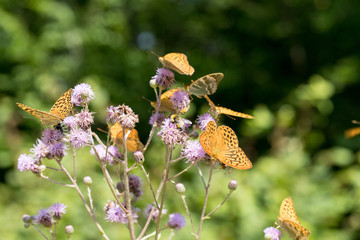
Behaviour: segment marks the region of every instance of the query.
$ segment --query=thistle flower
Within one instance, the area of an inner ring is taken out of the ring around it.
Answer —
[[[60,130],[47,128],[43,132],[42,130],[42,135],[41,140],[44,144],[49,145],[50,145],[62,140],[63,136],[62,132]]]
[[[74,227],[71,225],[67,225],[65,228],[65,233],[68,235],[70,235],[74,233]]]
[[[186,224],[186,222],[184,218],[181,214],[177,213],[172,213],[174,214],[170,214],[169,217],[168,226],[171,228],[175,228],[179,230],[179,229],[183,228]]]
[[[177,144],[178,145],[184,145],[187,139],[187,137],[186,133],[182,130],[177,128],[177,126],[172,122],[170,118],[166,118],[163,122],[161,129],[157,134],[165,144],[170,146],[173,147]]]
[[[63,121],[64,124],[70,128],[70,130],[73,129],[77,128],[78,124],[77,119],[73,116],[67,116],[69,117],[65,117]]]
[[[233,191],[237,189],[238,185],[237,181],[233,179],[228,183],[228,189],[231,191]]]
[[[131,129],[135,127],[135,124],[139,122],[139,120],[138,115],[134,113],[132,109],[128,106],[123,104],[116,107],[112,106],[110,106],[107,110],[108,112],[107,121],[111,123],[119,122],[119,123],[122,127]]]
[[[41,209],[38,213],[34,218],[35,222],[39,224],[41,224],[46,227],[49,228],[52,226],[53,222],[51,215],[48,209]]]
[[[156,119],[155,118],[156,113],[153,113],[150,118],[149,120],[149,124],[152,126],[154,125],[155,121],[156,121],[157,125],[157,126],[161,126],[161,125],[165,119],[165,114],[160,112],[158,112],[157,115]]]
[[[74,105],[79,106],[84,106],[88,104],[94,97],[94,93],[90,85],[85,83],[82,83],[75,86],[72,92],[72,98],[71,100]]]
[[[35,165],[35,160],[31,155],[21,154],[18,159],[17,169],[21,172],[27,171],[31,169],[31,166]]]
[[[66,213],[66,208],[67,206],[61,203],[57,203],[53,204],[49,209],[49,213],[50,212],[54,219],[58,219],[58,220],[62,218],[62,215]]]
[[[170,99],[173,105],[173,107],[179,111],[180,111],[185,108],[190,104],[190,98],[187,92],[186,91],[178,90],[179,91],[175,91]]]
[[[111,222],[126,224],[128,223],[128,219],[125,212],[122,209],[118,204],[113,202],[109,202],[105,207],[105,210],[106,214],[105,219]],[[137,222],[138,214],[137,215],[138,210],[137,209],[133,209],[132,213],[134,222]]]
[[[57,142],[59,143],[55,143],[49,146],[49,153],[48,158],[50,159],[56,157],[61,159],[62,158],[66,155],[66,150],[68,149],[67,145],[66,145],[62,142]]]
[[[170,88],[175,81],[174,74],[172,71],[166,68],[158,68],[155,76],[153,76],[151,80],[155,80],[157,85],[161,88],[166,89]]]
[[[135,151],[134,154],[134,158],[135,162],[139,163],[144,162],[144,156],[142,152],[140,151]]]
[[[149,204],[145,210],[144,209],[145,215],[148,217],[149,216],[152,209],[154,208],[152,216],[152,219],[155,223],[158,220],[159,216],[159,209],[155,207],[151,204]],[[167,214],[168,209],[162,209],[162,215]]]
[[[113,165],[117,163],[116,159],[113,158],[115,157],[119,158],[121,157],[117,147],[113,145],[109,146],[107,150],[107,154],[105,157],[106,151],[106,149],[101,145],[99,144],[95,146],[95,149],[101,161],[108,163],[109,165]],[[90,154],[95,155],[95,153],[94,149],[90,149]]]
[[[205,113],[197,117],[196,122],[199,127],[202,131],[205,131],[206,130],[206,126],[209,121],[214,121],[215,123],[215,121],[211,114],[207,113]]]
[[[186,163],[190,162],[188,161],[195,162],[199,160],[203,159],[208,156],[207,155],[204,150],[199,141],[200,140],[188,140],[186,143],[185,147],[181,150],[181,155],[185,157],[187,159]]]
[[[49,153],[49,149],[48,145],[44,144],[41,140],[37,139],[36,141],[36,145],[32,145],[35,147],[30,149],[30,153],[31,151],[37,160],[38,161],[40,161],[45,158],[48,157]]]
[[[265,236],[263,237],[267,240],[279,240],[282,235],[282,233],[279,229],[272,227],[268,227],[264,229]]]
[[[119,107],[118,107],[111,106],[107,108],[107,111],[108,113],[106,121],[110,123],[114,123],[113,124],[117,122],[117,115],[120,114],[119,109]]]
[[[86,130],[94,123],[93,115],[94,113],[87,110],[82,109],[81,112],[75,115],[77,122],[81,129]]]
[[[75,147],[75,148],[79,149],[85,146],[90,142],[91,138],[91,137],[88,132],[78,128],[70,130],[69,139],[71,146]]]

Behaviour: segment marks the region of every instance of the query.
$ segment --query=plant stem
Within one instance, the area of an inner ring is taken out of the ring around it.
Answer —
[[[216,211],[228,200],[230,196],[233,191],[230,191],[227,195],[226,197],[217,207],[204,217],[204,219],[207,219],[208,218]]]
[[[196,235],[196,232],[194,224],[192,220],[188,206],[186,202],[185,195],[183,194],[181,194],[181,197],[185,208],[187,213],[190,220],[194,235]]]

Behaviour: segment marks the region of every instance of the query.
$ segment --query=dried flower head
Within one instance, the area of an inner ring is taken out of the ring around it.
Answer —
[[[82,83],[75,86],[72,92],[72,98],[71,100],[74,105],[79,106],[84,106],[88,104],[94,97],[94,93],[90,85],[85,83]]]
[[[138,115],[134,113],[132,109],[128,106],[123,104],[116,107],[112,106],[111,106],[107,109],[108,113],[107,120],[108,122],[113,123],[119,122],[119,123],[122,127],[131,129],[135,127],[135,124],[139,122],[139,120]]]
[[[156,72],[156,75],[152,77],[152,80],[155,80],[157,85],[161,88],[166,89],[170,88],[175,81],[174,74],[172,71],[166,68],[158,68]]]

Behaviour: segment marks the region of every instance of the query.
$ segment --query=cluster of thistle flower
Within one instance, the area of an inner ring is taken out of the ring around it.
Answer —
[[[164,208],[167,184],[173,182],[178,177],[194,166],[197,168],[205,189],[204,203],[201,216],[199,218],[199,226],[196,231],[185,197],[185,186],[181,183],[175,184],[175,189],[181,196],[186,213],[192,225],[193,234],[199,239],[203,223],[212,214],[221,207],[224,201],[206,215],[206,205],[209,195],[209,188],[213,171],[215,164],[205,152],[199,141],[195,130],[190,131],[191,122],[181,118],[177,121],[183,121],[184,127],[180,126],[168,113],[160,112],[162,90],[170,88],[175,81],[173,72],[165,68],[159,68],[157,73],[150,81],[150,86],[154,88],[157,100],[157,107],[148,122],[152,126],[146,146],[133,153],[134,163],[130,166],[127,147],[127,139],[132,130],[139,121],[138,117],[129,106],[123,105],[108,107],[107,121],[110,127],[114,124],[120,124],[123,134],[121,135],[123,146],[121,150],[117,145],[104,144],[97,135],[91,130],[91,126],[94,122],[93,117],[94,113],[90,112],[88,105],[94,97],[94,93],[90,85],[83,83],[74,87],[71,100],[74,105],[79,107],[77,113],[67,117],[63,121],[61,129],[45,129],[42,133],[41,139],[36,140],[36,144],[30,150],[31,154],[21,154],[18,160],[18,168],[20,172],[29,171],[46,180],[75,189],[103,238],[109,239],[102,227],[95,217],[95,210],[92,203],[93,197],[90,190],[92,179],[88,176],[83,178],[83,182],[87,188],[88,202],[85,198],[78,185],[75,172],[71,174],[62,164],[62,160],[70,148],[74,150],[90,146],[90,152],[97,160],[107,181],[108,186],[115,198],[108,201],[104,208],[105,214],[104,218],[108,221],[116,223],[127,224],[131,239],[145,239],[153,235],[157,240],[161,231],[169,228],[174,235],[174,229],[180,229],[186,225],[185,218],[179,213],[169,213],[169,219],[161,229],[160,225],[163,215],[167,214],[167,210]],[[162,140],[166,148],[165,159],[165,170],[157,191],[153,189],[148,173],[143,165],[145,152],[150,144],[154,134],[158,130],[157,136]],[[137,199],[143,194],[142,183],[139,177],[129,173],[136,167],[140,168],[143,172],[153,197],[145,211],[147,219],[137,238],[135,234],[134,222],[138,222],[139,214],[139,209],[135,207]],[[58,219],[51,214],[53,210],[47,210],[47,215],[42,209],[37,216],[24,217],[25,226],[43,225],[49,229],[52,225],[56,225]],[[188,108],[191,100],[186,90],[179,90],[174,92],[170,98],[172,106],[176,113],[180,113],[182,109]],[[208,112],[197,117],[195,129],[206,130],[206,126],[209,121],[216,121]],[[185,159],[187,163],[192,163],[186,168],[173,176],[169,176],[170,166],[181,159]],[[46,170],[55,170],[60,174],[65,174],[72,184],[60,183],[46,175]],[[107,169],[109,167],[118,167],[123,172],[115,184]],[[206,180],[197,161],[204,160],[212,166],[206,168],[209,172]],[[54,159],[61,169],[50,168],[45,165],[44,159]],[[237,188],[237,183],[234,179],[228,183],[229,193],[224,200],[227,200],[232,192]],[[181,155],[176,160],[172,160],[172,151],[177,145],[181,146]],[[144,236],[152,220],[156,226],[156,231]],[[44,215],[53,217],[54,218],[44,217]],[[76,162],[74,157],[74,167]],[[73,231],[68,231],[70,235]]]

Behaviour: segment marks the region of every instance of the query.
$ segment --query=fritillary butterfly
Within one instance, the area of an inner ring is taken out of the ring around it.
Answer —
[[[159,60],[165,68],[168,68],[173,70],[179,73],[180,74],[187,75],[191,76],[194,72],[194,68],[190,65],[185,54],[181,53],[168,53],[163,57],[159,57]]]
[[[141,151],[145,148],[144,147],[143,143],[140,141],[137,130],[135,129],[126,129],[126,133],[130,132],[127,138],[126,145],[128,151],[133,152],[137,151]],[[123,146],[123,131],[121,125],[117,122],[112,126],[110,127],[110,131],[111,139],[115,145],[119,146]]]
[[[188,92],[191,94],[196,96],[200,98],[204,96],[205,95],[210,95],[215,93],[217,89],[217,86],[224,76],[224,74],[222,73],[213,73],[204,76],[196,80],[190,84],[187,88]]]
[[[309,235],[310,235],[310,231],[302,226],[299,221],[296,215],[293,202],[290,196],[282,201],[280,208],[280,211],[278,219],[278,223],[280,226],[292,239],[297,240],[307,240]]]
[[[16,103],[17,105],[25,111],[39,119],[44,125],[52,125],[60,123],[69,113],[72,109],[73,105],[71,101],[71,97],[72,89],[70,89],[62,95],[54,104],[50,110],[51,111],[47,112],[39,110],[32,108],[20,103]]]
[[[238,138],[235,133],[230,127],[226,126],[221,126],[217,127],[216,123],[213,121],[209,121],[206,127],[206,130],[201,133],[199,137],[199,140],[202,146],[206,153],[215,159],[217,159],[226,165],[234,168],[244,170],[252,168],[252,163],[245,154],[243,150],[239,146]]]
[[[177,111],[177,110],[173,105],[171,98],[176,91],[180,91],[182,89],[178,88],[173,88],[175,89],[171,89],[162,94],[160,98],[161,102],[159,111],[161,112],[165,112],[176,113]],[[188,106],[184,108],[179,112],[182,114],[186,113],[188,110],[190,106],[188,104]],[[152,107],[156,108],[157,106],[157,102],[153,101],[155,102],[151,102]]]

